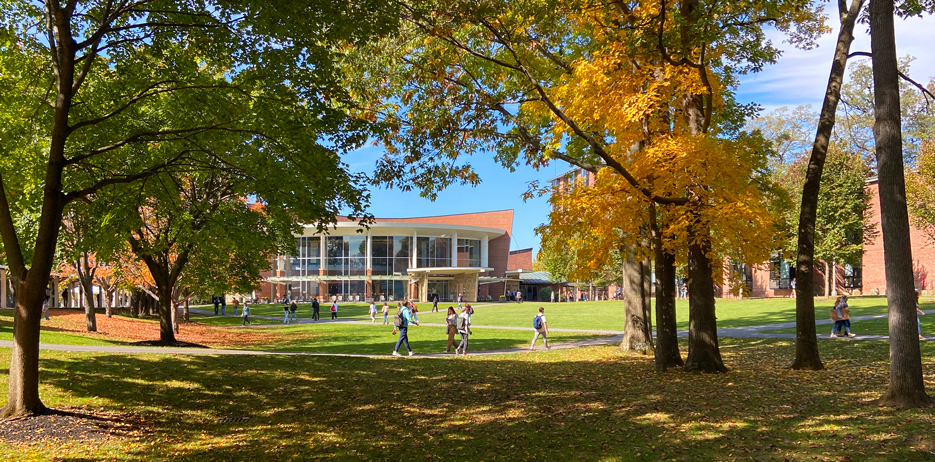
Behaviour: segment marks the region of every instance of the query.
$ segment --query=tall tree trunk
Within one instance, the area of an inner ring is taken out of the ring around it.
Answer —
[[[894,0],[872,0],[869,7],[870,15],[871,45],[875,108],[874,134],[879,182],[879,194],[888,308],[890,347],[890,384],[878,402],[883,405],[902,407],[917,407],[930,404],[931,400],[925,391],[919,341],[917,337],[915,307],[915,294],[902,152],[899,83],[894,26]]]
[[[97,332],[96,324],[95,305],[93,290],[93,274],[94,270],[90,264],[90,258],[88,252],[82,252],[82,254],[74,264],[78,273],[78,278],[84,293],[86,303],[85,307],[86,325],[88,332]]]
[[[670,368],[683,366],[683,361],[679,351],[676,320],[675,297],[675,256],[664,249],[662,245],[662,239],[656,216],[655,205],[650,204],[650,229],[655,261],[657,287],[656,288],[656,346],[654,358],[656,372],[663,372]]]
[[[641,262],[636,259],[636,248],[634,246],[624,250],[623,271],[624,306],[625,312],[625,330],[621,348],[626,351],[633,351],[644,355],[649,353],[653,350],[650,326],[644,308],[643,276],[645,271]]]
[[[797,293],[796,302],[796,341],[795,358],[790,368],[798,370],[822,370],[823,366],[818,349],[814,297],[814,250],[815,228],[821,178],[830,138],[834,127],[836,110],[840,97],[840,92],[853,35],[853,30],[864,0],[853,0],[846,12],[839,1],[840,28],[815,138],[810,156],[803,188],[798,231],[796,270]]]
[[[156,292],[158,296],[158,308],[160,323],[160,341],[168,343],[176,343],[175,333],[173,307],[171,296],[171,288],[157,287]]]
[[[707,254],[710,248],[706,240],[704,244],[695,242],[689,246],[688,256],[689,276],[689,329],[688,354],[685,364],[685,370],[714,373],[727,371],[720,356],[717,334],[714,300],[714,284],[711,264]]]
[[[116,290],[110,290],[106,291],[105,300],[106,304],[105,313],[108,318],[112,317],[112,305],[114,305]]]
[[[824,269],[823,273],[824,277],[823,276],[824,288],[824,296],[829,298],[830,294],[830,285],[829,281],[830,277],[830,267],[827,261],[822,261]]]
[[[0,417],[43,415],[49,411],[41,401],[38,390],[39,378],[38,370],[40,334],[41,301],[36,290],[30,292],[25,279],[14,280],[17,296],[14,318],[13,335],[13,347],[11,355],[9,377],[8,402],[0,412]]]

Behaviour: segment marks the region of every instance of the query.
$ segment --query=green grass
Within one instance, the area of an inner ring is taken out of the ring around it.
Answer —
[[[827,341],[818,344],[827,369],[816,373],[787,370],[795,349],[789,340],[721,340],[721,351],[731,372],[717,375],[653,372],[652,358],[627,356],[610,347],[462,359],[311,357],[229,357],[42,352],[40,396],[51,407],[79,406],[85,409],[138,415],[148,427],[140,437],[118,437],[93,443],[48,441],[26,446],[0,443],[0,456],[10,460],[237,461],[280,460],[421,460],[512,461],[530,460],[604,462],[619,461],[930,461],[935,447],[935,416],[930,409],[893,410],[880,408],[870,402],[885,390],[888,370],[888,345],[884,342],[851,342],[846,349]],[[922,344],[928,390],[935,388],[935,344]],[[219,417],[251,417],[245,423],[220,423]],[[0,371],[7,371],[8,349],[0,358]],[[5,396],[7,381],[0,379],[0,396]]]
[[[522,304],[514,303],[477,304],[475,308],[476,315],[475,324],[500,326],[531,327],[533,318],[540,306],[545,307],[549,328],[556,328],[623,331],[624,327],[624,306],[622,301],[600,301],[596,302],[554,303],[527,302]],[[716,299],[718,328],[741,327],[795,321],[795,300],[788,298],[773,298],[769,299]],[[882,297],[856,297],[849,300],[852,316],[886,313],[886,299]],[[678,329],[688,330],[688,301],[679,299],[676,305]],[[441,322],[445,313],[428,313],[420,304],[419,320],[426,322]],[[816,313],[827,312],[833,305],[833,299],[816,299]]]
[[[264,341],[242,345],[242,348],[255,350],[322,353],[389,354],[394,347],[399,335],[392,335],[393,325],[382,325],[382,320],[374,325],[368,321],[352,324],[330,323],[291,325],[274,328],[263,328],[269,334]],[[492,350],[519,347],[528,347],[533,337],[532,329],[526,330],[488,329],[478,327],[473,329],[473,334],[469,339],[468,351]],[[448,336],[444,327],[423,325],[409,327],[409,339],[411,348],[418,353],[440,353],[446,349]],[[599,335],[581,333],[550,332],[549,336],[550,342],[556,343],[592,339]],[[543,345],[540,339],[539,348]]]
[[[124,345],[124,342],[96,337],[92,337],[64,332],[42,329],[40,336],[40,342],[46,344],[83,345],[94,345],[98,346],[119,345]],[[13,341],[12,325],[8,324],[0,327],[0,340]]]

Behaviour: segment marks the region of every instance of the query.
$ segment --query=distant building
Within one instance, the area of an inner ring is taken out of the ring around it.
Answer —
[[[505,290],[513,216],[513,210],[411,218],[379,218],[366,229],[347,219],[339,220],[337,227],[322,235],[312,226],[307,226],[301,235],[296,236],[297,255],[281,256],[274,260],[272,271],[264,275],[264,282],[254,297],[276,300],[286,297],[297,300],[326,299],[334,298],[352,301],[379,300],[429,300],[436,295],[444,302],[456,301],[460,293],[465,301],[497,299]]]

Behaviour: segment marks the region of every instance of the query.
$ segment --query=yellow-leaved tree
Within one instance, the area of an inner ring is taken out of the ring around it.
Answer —
[[[525,163],[536,169],[557,160],[596,174],[595,184],[556,196],[552,222],[541,231],[578,250],[577,261],[593,270],[609,258],[608,250],[638,246],[650,232],[658,282],[656,366],[660,370],[681,364],[675,329],[675,261],[682,257],[689,263],[691,279],[689,370],[725,371],[717,346],[713,285],[723,254],[742,255],[749,261],[763,258],[769,247],[770,218],[764,205],[769,189],[760,173],[764,148],[758,140],[739,131],[745,117],[755,112],[755,107],[740,105],[733,96],[738,76],[773,62],[780,53],[764,35],[763,23],[784,32],[791,41],[807,45],[824,29],[819,8],[805,0],[771,0],[739,3],[715,0],[592,3],[570,0],[482,1],[402,1],[403,25],[398,35],[358,50],[345,65],[347,83],[360,103],[360,116],[386,124],[382,142],[388,151],[377,166],[376,181],[390,181],[431,198],[453,182],[476,184],[480,179],[467,160],[473,153],[490,153],[509,170]],[[627,320],[644,312],[627,306]],[[530,193],[549,191],[531,184]],[[652,343],[645,329],[643,342]]]

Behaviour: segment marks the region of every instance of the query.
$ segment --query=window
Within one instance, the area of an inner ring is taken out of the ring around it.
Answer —
[[[417,268],[447,267],[451,265],[450,252],[450,238],[437,237],[417,237]]]
[[[481,241],[478,239],[459,239],[457,241],[457,259],[456,266],[463,267],[480,267],[481,263]]]
[[[299,237],[295,239],[296,252],[294,256],[285,256],[285,268],[287,271],[287,275],[296,276],[318,275],[321,267],[321,260],[320,237]]]
[[[862,288],[862,269],[861,265],[855,266],[844,264],[843,288],[857,289]]]
[[[783,259],[781,252],[774,252],[774,253],[770,261],[770,281],[769,288],[774,290],[781,289],[789,289],[791,280],[791,268],[789,262]]]

